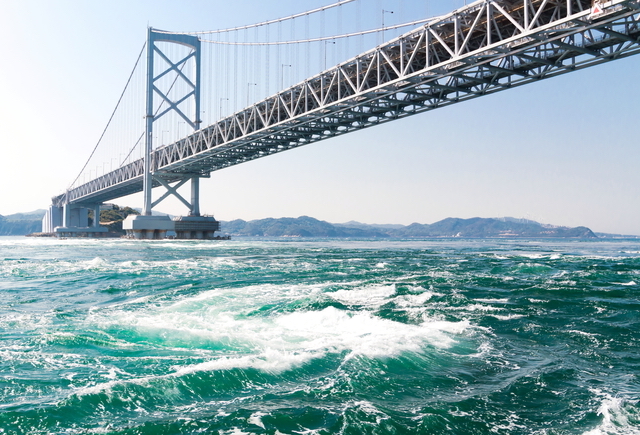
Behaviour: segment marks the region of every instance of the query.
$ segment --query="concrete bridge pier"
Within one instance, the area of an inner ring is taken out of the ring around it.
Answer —
[[[168,232],[173,232],[175,228],[174,223],[168,216],[134,215],[129,215],[123,222],[123,228],[126,232],[128,237],[147,240],[160,239],[166,238]]]
[[[60,207],[53,205],[49,207],[43,219],[43,232],[48,233],[52,233],[60,237],[99,237],[108,233],[108,229],[99,225],[101,203],[99,204],[66,204]],[[89,221],[88,212],[91,208],[94,213],[93,223],[89,226]]]
[[[189,215],[176,217],[172,220],[167,216],[153,216],[149,209],[148,214],[137,216],[130,215],[123,223],[123,229],[127,231],[127,236],[136,239],[161,239],[167,237],[173,237],[180,239],[201,240],[205,239],[209,240],[214,239],[214,233],[219,230],[219,222],[212,216],[201,216],[199,205],[199,175],[190,176],[191,188],[190,203],[177,192],[177,187],[168,186],[165,182],[168,192],[164,195],[172,194],[189,208]],[[155,206],[162,198],[153,204],[150,199],[146,202]],[[186,182],[189,178],[182,180]]]

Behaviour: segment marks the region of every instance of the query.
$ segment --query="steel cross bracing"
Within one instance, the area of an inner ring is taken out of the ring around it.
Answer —
[[[640,0],[617,0],[592,4],[592,0],[481,0],[451,13],[281,92],[172,144],[159,148],[153,152],[152,171],[167,182],[179,181],[195,174],[206,177],[213,171],[352,131],[598,64],[640,52]],[[55,198],[53,203],[106,201],[142,190],[143,164],[137,161]]]

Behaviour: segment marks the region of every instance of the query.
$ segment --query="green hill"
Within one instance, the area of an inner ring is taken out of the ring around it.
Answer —
[[[250,221],[238,220],[221,222],[221,233],[235,236],[274,237],[342,237],[365,238],[441,238],[445,237],[480,238],[596,238],[595,234],[586,227],[573,228],[543,225],[533,221],[507,218],[498,219],[490,218],[474,218],[468,219],[448,218],[430,225],[415,223],[407,226],[395,225],[370,225],[353,222],[345,224],[333,224],[305,216],[297,218],[270,218]]]
[[[24,235],[42,231],[42,219],[46,211],[44,210],[36,210],[36,211],[25,213],[20,213],[4,216],[0,215],[0,236]]]
[[[370,225],[351,221],[344,224],[334,224],[306,216],[295,218],[269,218],[249,221],[239,220],[221,222],[221,233],[235,236],[270,237],[314,237],[337,238],[445,238],[455,237],[466,238],[574,238],[585,239],[598,237],[588,228],[582,226],[573,228],[545,225],[530,220],[507,218],[472,218],[468,219],[448,218],[432,224],[390,225]],[[31,212],[0,216],[0,235],[23,235],[40,232],[42,227],[41,222],[46,210],[38,210]],[[128,207],[119,207],[114,205],[111,210],[101,210],[101,223],[107,225],[113,233],[122,232],[122,220],[129,214],[137,214],[137,211]]]

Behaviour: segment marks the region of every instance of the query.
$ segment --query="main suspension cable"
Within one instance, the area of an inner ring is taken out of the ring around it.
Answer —
[[[114,109],[99,139],[86,162],[78,175],[71,184],[67,190],[69,190],[73,187],[84,171],[91,160],[102,140],[110,124],[114,117],[135,72],[147,44],[145,40],[142,48],[136,61],[133,69],[130,75]]]
[[[204,39],[199,39],[203,42],[222,45],[276,45],[299,44],[324,41],[347,38],[369,34],[411,26],[428,22],[434,20],[434,18],[428,18],[400,24],[362,31],[338,35],[313,38],[300,40],[279,41],[269,42],[271,41],[255,42],[241,42],[219,41]]]
[[[312,10],[285,17],[266,21],[259,23],[231,28],[217,30],[185,32],[173,32],[154,29],[157,33],[176,34],[187,34],[194,35],[211,34],[231,32],[235,31],[264,26],[294,19],[315,13],[320,12],[355,1],[357,0],[342,0],[335,3]]]

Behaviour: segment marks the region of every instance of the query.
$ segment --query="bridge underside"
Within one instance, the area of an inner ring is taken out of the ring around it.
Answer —
[[[206,177],[213,171],[353,131],[624,57],[640,52],[640,0],[616,0],[599,4],[593,9],[591,0],[490,0],[477,2],[428,24],[281,92],[172,144],[156,149],[152,154],[151,168],[154,175],[154,186],[184,180],[195,176]],[[142,191],[144,164],[139,160],[54,198],[54,205],[73,203],[98,203]]]

